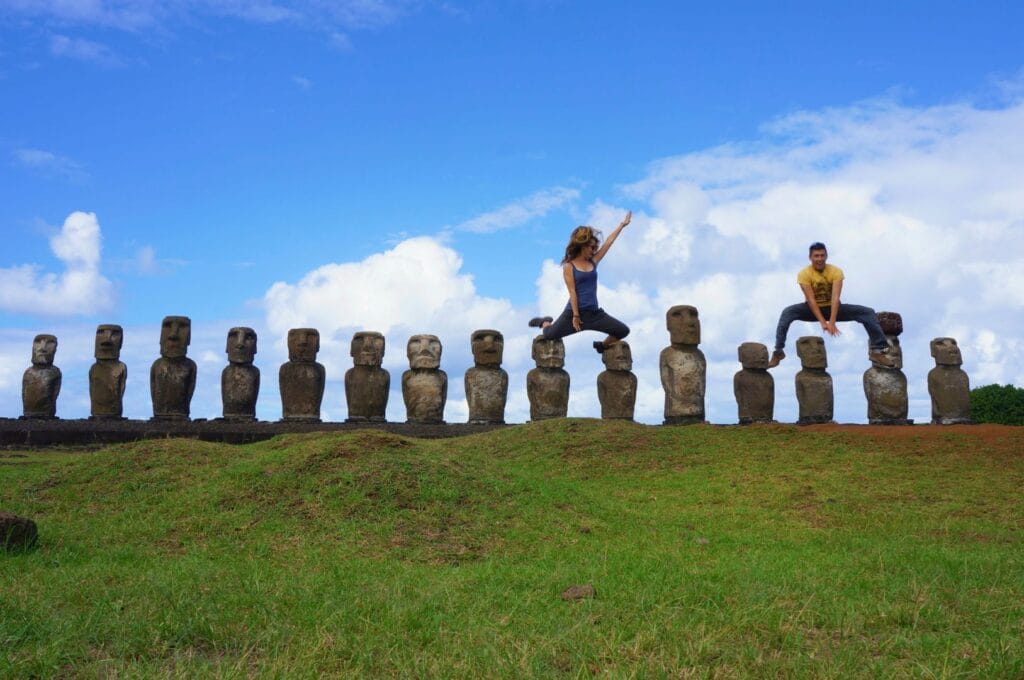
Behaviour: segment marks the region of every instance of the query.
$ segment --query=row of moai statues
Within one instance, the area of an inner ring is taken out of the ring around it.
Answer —
[[[680,304],[669,309],[665,319],[671,343],[659,356],[660,376],[665,395],[664,424],[685,424],[705,422],[706,360],[700,349],[700,323],[697,308]],[[189,420],[197,366],[187,355],[192,324],[187,317],[169,316],[161,323],[160,356],[151,367],[150,383],[154,420]],[[288,331],[289,360],[278,371],[283,421],[319,422],[327,370],[315,360],[321,343],[317,329],[299,328]],[[382,367],[386,339],[380,333],[365,331],[353,335],[350,352],[353,362],[344,379],[349,422],[384,422],[390,387],[390,373]],[[499,330],[475,330],[470,337],[474,366],[466,371],[464,381],[470,424],[503,424],[509,377],[501,367],[504,340]],[[408,423],[442,423],[447,394],[448,376],[440,367],[442,346],[436,335],[413,335],[406,344],[409,367],[401,377]],[[899,314],[884,312],[878,314],[896,365],[890,369],[874,364],[863,374],[870,424],[909,424],[907,386],[899,340],[903,325]],[[235,327],[228,332],[226,350],[229,362],[220,375],[224,420],[254,422],[261,375],[254,363],[258,340],[253,328]],[[950,424],[970,422],[969,381],[955,339],[936,338],[930,345],[936,364],[927,377],[934,423]],[[103,324],[96,329],[95,363],[88,372],[92,419],[122,419],[127,367],[119,359],[124,334],[120,326]],[[532,355],[537,366],[526,375],[531,420],[565,417],[568,411],[570,376],[564,369],[565,349],[562,340],[549,340],[540,335],[533,340]],[[822,337],[806,336],[796,342],[801,369],[794,378],[801,425],[833,421],[833,387]],[[768,350],[764,344],[747,342],[737,348],[741,370],[733,377],[740,424],[774,421],[774,379],[768,372]],[[23,381],[24,418],[54,418],[62,373],[53,363],[58,341],[54,335],[38,335],[33,342],[32,365],[25,373]],[[606,369],[596,378],[602,418],[633,420],[637,393],[629,344],[621,340],[601,354]]]

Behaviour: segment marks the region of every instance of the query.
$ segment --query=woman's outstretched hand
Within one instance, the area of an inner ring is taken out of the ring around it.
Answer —
[[[628,225],[631,221],[632,212],[628,211],[626,215],[620,224],[620,228],[622,228]]]

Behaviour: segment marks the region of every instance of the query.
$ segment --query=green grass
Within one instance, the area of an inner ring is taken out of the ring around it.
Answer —
[[[41,533],[37,549],[0,556],[0,677],[296,677],[349,676],[496,677],[1024,677],[1024,429],[912,428],[882,431],[781,426],[656,428],[626,423],[571,419],[525,425],[455,440],[416,440],[378,432],[286,436],[242,447],[181,440],[144,441],[91,452],[0,452],[0,509],[36,519]],[[597,598],[569,603],[559,597],[565,587],[593,583]]]

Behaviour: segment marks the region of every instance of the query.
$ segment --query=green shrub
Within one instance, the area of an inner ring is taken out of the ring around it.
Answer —
[[[1009,425],[1024,425],[1024,388],[1019,388],[1008,384],[1004,386],[993,384],[971,390],[970,397],[972,418],[979,423],[993,423]]]

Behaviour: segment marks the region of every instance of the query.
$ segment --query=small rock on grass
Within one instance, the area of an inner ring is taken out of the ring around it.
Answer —
[[[10,513],[0,511],[0,549],[13,550],[28,548],[35,544],[38,537],[37,525],[30,519],[20,517]]]
[[[568,601],[572,601],[590,598],[594,598],[596,595],[596,591],[593,585],[589,584],[582,584],[569,587],[561,594],[562,599]]]

